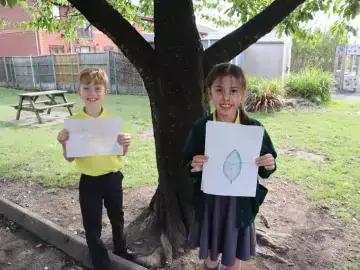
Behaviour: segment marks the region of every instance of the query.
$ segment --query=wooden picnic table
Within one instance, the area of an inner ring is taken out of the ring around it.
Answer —
[[[30,111],[34,112],[37,118],[39,123],[42,124],[42,120],[39,113],[41,113],[47,110],[48,116],[51,112],[52,108],[61,107],[66,107],[68,110],[70,115],[72,115],[71,107],[76,103],[72,102],[68,102],[65,96],[66,91],[56,90],[51,90],[49,91],[33,92],[18,94],[19,98],[19,103],[12,106],[17,109],[17,113],[16,120],[20,120],[20,115],[22,110],[26,111]],[[38,100],[39,97],[46,97],[47,99]],[[55,98],[60,98],[63,100],[59,102]]]

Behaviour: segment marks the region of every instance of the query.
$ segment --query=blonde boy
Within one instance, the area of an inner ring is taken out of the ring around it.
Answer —
[[[111,263],[106,248],[101,240],[102,217],[103,201],[112,226],[114,253],[131,260],[132,256],[127,251],[126,243],[124,235],[123,193],[122,186],[123,174],[119,171],[125,166],[121,156],[96,156],[76,158],[68,158],[66,152],[66,142],[71,135],[65,128],[59,132],[57,139],[63,145],[63,154],[65,159],[70,162],[75,161],[77,169],[81,172],[79,188],[79,198],[86,239],[88,246],[94,269],[99,270],[104,270],[111,269]],[[104,109],[103,104],[104,99],[108,93],[108,79],[106,73],[101,69],[83,69],[79,75],[79,85],[78,93],[80,97],[84,102],[84,108],[78,113],[69,119],[110,118],[114,116]],[[123,155],[126,155],[131,139],[129,134],[123,133],[118,136],[118,143],[124,147]]]

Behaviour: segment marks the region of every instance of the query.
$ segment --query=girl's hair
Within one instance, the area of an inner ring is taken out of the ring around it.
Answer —
[[[207,77],[205,83],[207,88],[211,88],[211,87],[214,82],[218,77],[231,76],[232,76],[239,79],[244,93],[247,91],[247,83],[246,78],[244,72],[242,68],[236,65],[234,65],[230,63],[220,63],[222,64],[215,65],[210,72]],[[240,120],[241,124],[248,125],[251,123],[251,118],[247,113],[245,110],[243,103],[241,103],[239,108]]]

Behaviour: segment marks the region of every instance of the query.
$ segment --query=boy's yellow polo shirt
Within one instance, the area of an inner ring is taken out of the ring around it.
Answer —
[[[97,156],[83,157],[75,158],[76,166],[78,171],[84,174],[91,176],[98,176],[113,172],[116,172],[122,169],[124,165],[124,162],[121,156],[115,155],[110,155],[106,156]],[[94,118],[85,113],[83,108],[79,113],[69,117],[69,119],[89,119]],[[113,118],[114,116],[103,108],[102,113],[96,118]]]

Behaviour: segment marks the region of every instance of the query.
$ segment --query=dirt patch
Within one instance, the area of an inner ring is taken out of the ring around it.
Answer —
[[[144,140],[154,140],[154,134],[152,129],[150,130],[146,130],[142,132],[139,133],[139,137]]]
[[[20,120],[13,119],[9,119],[1,122],[11,124],[18,126],[27,127],[41,127],[57,125],[63,123],[65,118],[69,117],[69,113],[68,112],[58,111],[52,111],[50,115],[48,115],[45,113],[40,114],[43,123],[41,124],[40,125],[34,113],[22,113]],[[14,110],[14,116],[16,112]]]
[[[0,196],[8,199],[38,214],[78,235],[84,236],[81,213],[79,205],[78,194],[78,188],[74,187],[70,188],[48,189],[42,185],[29,181],[25,182],[11,181],[7,181],[3,180],[0,184]],[[141,212],[145,209],[153,194],[156,188],[143,188],[139,190],[129,190],[124,192],[124,200],[125,226],[134,221]],[[102,234],[104,239],[110,243],[111,229],[110,222],[104,208],[103,215],[103,230]]]
[[[278,153],[282,155],[285,155],[294,157],[301,158],[309,160],[313,160],[324,161],[326,160],[325,156],[320,155],[300,150],[292,149],[278,149]]]
[[[0,214],[0,269],[7,270],[37,270],[41,269],[64,270],[77,270],[86,269],[67,255],[25,231],[22,227],[18,226],[12,222],[7,220],[2,216]]]
[[[304,110],[318,110],[322,109],[322,107],[314,103],[313,103],[306,99],[302,98],[289,98],[291,99],[286,99],[284,108],[282,109],[285,110],[295,111]]]
[[[261,209],[262,214],[258,216],[256,224],[259,233],[258,242],[259,246],[258,251],[260,255],[246,265],[246,269],[328,269],[354,261],[358,242],[357,236],[350,227],[340,223],[335,217],[331,217],[328,213],[314,206],[300,190],[296,185],[278,180],[270,180],[265,183],[269,190],[269,194]],[[50,220],[70,230],[74,233],[83,235],[78,199],[78,192],[76,187],[69,189],[48,190],[41,185],[28,182],[3,181],[0,185],[0,195],[44,216]],[[126,222],[126,226],[133,223],[138,216],[148,205],[156,188],[146,188],[127,190],[124,194],[124,206]],[[203,264],[198,258],[198,249],[192,250],[185,248],[177,251],[172,265],[165,268],[174,270],[187,269],[202,269]],[[129,240],[130,247],[135,250],[145,246],[151,247],[146,240],[133,235]],[[111,229],[104,212],[103,238],[111,247]],[[126,230],[131,231],[132,227]],[[152,251],[156,251],[153,247]]]

